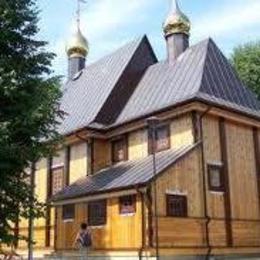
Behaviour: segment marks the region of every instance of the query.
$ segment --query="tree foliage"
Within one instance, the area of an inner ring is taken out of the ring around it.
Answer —
[[[238,73],[240,77],[245,84],[247,86],[253,90],[256,94],[259,100],[260,100],[260,41],[253,43],[249,43],[235,48],[231,58],[231,61]]]
[[[38,11],[35,0],[0,0],[0,36],[0,238],[2,242],[9,244],[16,241],[13,230],[14,224],[17,220],[17,213],[21,217],[28,218],[31,213],[35,218],[42,215],[44,206],[31,196],[30,187],[28,180],[28,171],[33,163],[40,159],[39,158],[48,156],[53,150],[58,141],[58,137],[57,128],[59,119],[62,115],[59,109],[59,99],[61,95],[59,85],[59,78],[55,77],[51,77],[51,64],[54,54],[49,53],[45,50],[46,42],[38,40]],[[33,201],[35,207],[30,211],[30,206]]]

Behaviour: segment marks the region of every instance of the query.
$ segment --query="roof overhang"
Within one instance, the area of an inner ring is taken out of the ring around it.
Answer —
[[[60,201],[57,201],[50,204],[53,206],[61,206],[65,205],[72,204],[84,203],[94,201],[105,199],[115,198],[123,196],[131,195],[135,195],[141,192],[141,193],[145,193],[147,189],[145,186],[140,187],[138,186],[135,188],[133,188],[127,187],[123,189],[123,188],[120,190],[115,190],[107,191],[103,193],[102,192],[94,194],[89,194],[83,197],[73,198]]]

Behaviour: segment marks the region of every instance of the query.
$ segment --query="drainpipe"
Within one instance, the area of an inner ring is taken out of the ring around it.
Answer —
[[[159,223],[158,212],[157,193],[157,186],[156,177],[157,173],[156,160],[156,142],[155,144],[156,138],[156,131],[159,121],[160,120],[156,117],[151,117],[147,119],[148,129],[148,131],[151,131],[152,137],[152,154],[153,174],[154,179],[153,186],[154,206],[155,230],[155,234],[156,248],[156,260],[158,260],[160,259],[159,250]]]
[[[208,260],[210,259],[212,249],[210,244],[209,233],[209,225],[211,220],[208,214],[207,201],[207,192],[206,177],[205,159],[204,145],[203,128],[203,121],[202,123],[203,118],[207,115],[212,108],[213,107],[208,107],[199,117],[199,124],[200,132],[201,146],[202,164],[203,165],[202,169],[203,177],[202,182],[203,180],[203,190],[204,204],[206,223],[206,242],[208,250],[205,259]]]

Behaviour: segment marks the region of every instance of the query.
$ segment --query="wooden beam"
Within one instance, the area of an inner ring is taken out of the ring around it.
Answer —
[[[52,194],[52,167],[53,161],[52,157],[51,157],[47,159],[47,181],[46,186],[47,184],[47,196],[46,198],[47,204]],[[51,222],[50,217],[51,219],[50,209],[50,205],[47,205],[46,210],[45,228],[45,245],[46,247],[50,247],[50,242],[51,230],[50,232],[51,226]]]
[[[68,186],[70,183],[70,167],[71,153],[71,149],[69,145],[67,145],[65,149],[65,160],[64,167],[65,179],[64,177],[65,186]]]
[[[94,173],[94,138],[90,138],[88,142],[86,143],[87,147],[86,146],[87,152],[87,175],[93,175]]]
[[[260,149],[259,145],[258,130],[257,128],[253,128],[253,132],[254,146],[255,157],[256,171],[256,175],[258,190],[259,206],[260,204]]]
[[[199,115],[197,111],[193,110],[192,113],[192,117],[193,133],[194,143],[197,143],[198,142],[200,138],[199,129],[200,125],[199,127]]]
[[[221,156],[223,164],[223,174],[225,190],[224,195],[224,203],[225,217],[226,237],[227,246],[233,246],[233,239],[232,224],[231,217],[232,219],[231,210],[231,202],[230,193],[229,172],[228,159],[227,144],[226,129],[225,124],[225,120],[224,118],[220,118],[219,122],[220,142],[221,152]]]

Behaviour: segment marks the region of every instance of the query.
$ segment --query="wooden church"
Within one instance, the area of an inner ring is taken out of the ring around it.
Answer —
[[[68,44],[67,51],[69,62],[69,79],[64,87],[61,108],[67,114],[58,129],[65,139],[64,145],[58,148],[56,157],[41,160],[37,165],[35,176],[36,193],[40,200],[49,202],[46,217],[34,221],[35,250],[66,256],[70,260],[77,252],[73,244],[81,223],[86,222],[92,229],[93,243],[90,255],[106,259],[207,259],[226,259],[230,257],[247,260],[249,256],[260,258],[260,104],[255,95],[239,80],[238,75],[212,39],[207,39],[192,46],[189,45],[190,21],[179,8],[177,1],[173,1],[173,6],[163,26],[168,55],[166,60],[158,61],[146,36],[129,43],[92,64],[85,66],[85,60],[88,53],[88,44],[79,28]],[[27,234],[27,222],[21,221],[19,225],[19,234]],[[26,246],[22,242],[18,245],[21,249]]]

